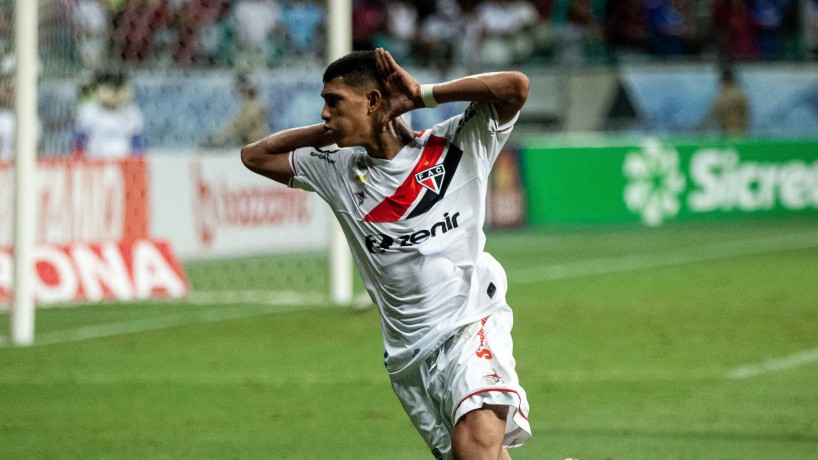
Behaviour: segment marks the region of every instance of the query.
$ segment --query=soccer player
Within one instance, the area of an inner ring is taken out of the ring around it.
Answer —
[[[241,159],[248,169],[289,186],[316,192],[329,204],[342,227],[367,290],[380,311],[385,363],[395,394],[436,458],[485,459],[509,459],[506,448],[520,446],[530,438],[527,396],[518,381],[512,349],[512,311],[506,303],[507,280],[503,268],[484,248],[485,238],[483,231],[488,175],[527,98],[529,79],[520,72],[501,72],[475,75],[433,85],[421,85],[385,51],[379,49],[352,53],[330,64],[323,75],[323,123],[281,131],[241,148]],[[399,116],[411,110],[454,101],[472,102],[463,113],[422,132],[414,132]]]

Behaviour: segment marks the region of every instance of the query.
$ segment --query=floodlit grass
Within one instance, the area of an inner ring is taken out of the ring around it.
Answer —
[[[508,300],[515,312],[515,349],[520,377],[529,397],[534,436],[527,446],[511,451],[514,459],[810,459],[818,452],[818,220],[810,219],[775,222],[683,225],[662,228],[546,229],[490,234],[488,249],[506,266],[511,284]],[[378,313],[320,305],[204,304],[151,302],[44,309],[37,311],[37,345],[27,348],[0,347],[0,438],[2,458],[164,458],[387,459],[432,458],[392,394],[382,363]],[[196,291],[291,290],[325,282],[318,256],[280,263],[262,258],[185,265]],[[7,335],[9,316],[1,314],[0,333]]]

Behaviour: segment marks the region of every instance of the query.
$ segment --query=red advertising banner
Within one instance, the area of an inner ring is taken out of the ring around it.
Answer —
[[[81,301],[119,300],[123,301],[153,298],[182,298],[188,293],[188,283],[181,267],[167,242],[142,239],[125,242],[90,243],[76,243],[69,245],[41,245],[36,248],[34,257],[36,266],[35,295],[37,303],[59,303]],[[0,303],[10,302],[12,294],[12,253],[10,247],[0,247]]]
[[[36,203],[37,207],[37,242],[55,244],[70,244],[76,242],[127,241],[148,238],[150,225],[148,184],[146,160],[140,157],[116,160],[90,159],[39,159],[37,166]],[[7,163],[0,165],[0,245],[11,245],[13,204],[13,168]]]

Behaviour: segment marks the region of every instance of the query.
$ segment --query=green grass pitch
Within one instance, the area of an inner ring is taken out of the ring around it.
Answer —
[[[673,225],[658,229],[631,228],[544,229],[488,234],[488,249],[506,266],[510,282],[509,302],[515,312],[515,350],[520,378],[530,397],[533,438],[527,445],[511,452],[514,459],[818,459],[818,219],[799,219],[783,221]],[[38,310],[36,346],[22,348],[0,345],[0,459],[415,459],[432,458],[392,393],[382,363],[378,313],[321,304],[277,305],[262,300],[264,291],[293,291],[326,286],[319,256],[250,259],[185,265],[196,295],[191,301],[93,305]],[[9,314],[0,314],[0,334],[7,338]],[[219,296],[227,292],[248,292],[254,295]]]

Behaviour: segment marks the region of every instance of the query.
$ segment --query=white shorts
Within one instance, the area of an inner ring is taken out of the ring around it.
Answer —
[[[392,377],[392,386],[412,422],[437,459],[451,458],[451,433],[454,426],[462,415],[487,405],[504,405],[509,407],[503,446],[507,448],[521,446],[532,436],[528,418],[529,408],[525,392],[519,384],[512,352],[513,345],[511,335],[513,316],[511,309],[506,305],[488,317],[464,327],[456,333],[414,370]]]

